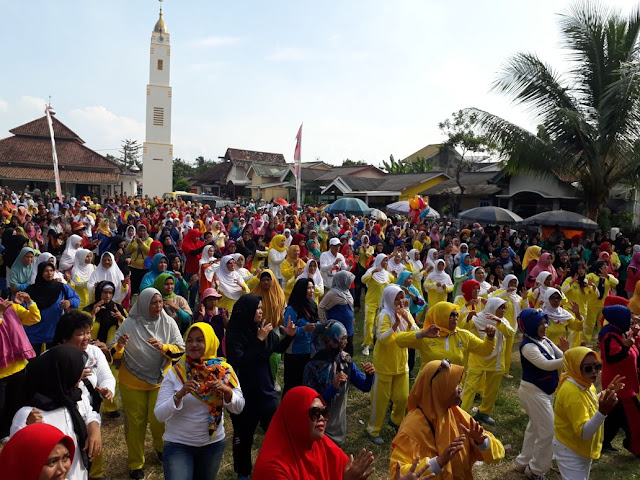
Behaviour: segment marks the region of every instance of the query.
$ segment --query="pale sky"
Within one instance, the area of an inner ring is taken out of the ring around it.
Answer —
[[[173,154],[191,162],[198,156],[216,160],[229,147],[280,153],[291,162],[299,124],[304,121],[302,153],[303,161],[319,160],[338,165],[347,157],[377,165],[391,154],[400,160],[426,145],[443,141],[437,124],[459,109],[475,105],[531,129],[535,126],[524,110],[489,89],[505,61],[517,51],[532,51],[561,71],[565,59],[559,43],[558,15],[573,3],[565,0],[516,1],[512,0],[434,0],[262,1],[166,0],[162,6],[171,41],[171,84],[173,88]],[[152,0],[68,1],[34,0],[3,3],[2,53],[0,81],[0,139],[9,135],[9,129],[41,116],[49,94],[59,119],[82,137],[91,149],[116,155],[122,139],[131,138],[143,142],[150,34],[158,17],[159,2]],[[603,0],[606,4],[628,11],[639,3],[628,0]]]

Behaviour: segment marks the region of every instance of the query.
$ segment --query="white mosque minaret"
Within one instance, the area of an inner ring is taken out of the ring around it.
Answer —
[[[155,25],[151,36],[149,82],[146,91],[146,135],[143,147],[143,194],[151,197],[160,196],[164,193],[172,191],[173,179],[172,173],[173,149],[171,142],[171,110],[172,90],[170,84],[170,37],[163,19],[163,12],[160,8],[159,18]]]

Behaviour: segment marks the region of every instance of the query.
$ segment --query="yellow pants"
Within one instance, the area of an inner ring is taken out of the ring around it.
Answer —
[[[603,303],[588,303],[587,315],[585,320],[584,333],[584,342],[591,342],[593,338],[593,333],[595,328],[596,334],[596,339],[600,329],[600,325],[599,320],[602,315]]]
[[[504,370],[501,374],[510,374],[510,368],[512,360],[512,351],[515,339],[515,336],[511,336],[513,337],[505,338],[504,341],[505,363]],[[487,412],[482,412],[485,413]]]
[[[160,423],[156,418],[153,412],[160,387],[146,391],[135,390],[120,384],[120,391],[123,409],[125,416],[125,439],[127,444],[128,454],[127,463],[129,470],[143,469],[145,463],[144,446],[147,424],[149,424],[152,435],[152,441],[154,449],[159,452],[163,452],[163,445],[164,423]]]
[[[371,436],[379,436],[389,405],[389,401],[393,402],[392,412],[390,418],[394,424],[399,426],[405,415],[409,392],[409,378],[408,373],[396,375],[384,375],[376,373],[373,387],[371,391],[371,414],[369,424],[367,430]]]
[[[117,400],[120,390],[119,386],[118,373],[118,369],[111,365],[110,366],[111,371],[116,381],[115,390],[113,398],[111,402],[103,398],[101,410],[108,413],[114,412],[118,410]]]
[[[104,450],[105,446],[103,445],[101,450],[98,456],[94,457],[92,460],[91,466],[89,474],[89,479],[97,479],[105,477],[106,475],[104,463]]]
[[[375,318],[379,304],[379,299],[369,300],[365,297],[364,327],[363,338],[362,346],[373,346],[373,331],[375,323]]]
[[[483,378],[485,379],[484,393],[482,397],[482,402],[478,409],[479,412],[486,414],[491,414],[495,405],[502,379],[505,373],[504,371],[498,371],[500,372],[479,370],[470,368],[467,372],[466,379],[463,387],[462,402],[461,408],[467,412],[471,410],[475,396],[481,383]]]

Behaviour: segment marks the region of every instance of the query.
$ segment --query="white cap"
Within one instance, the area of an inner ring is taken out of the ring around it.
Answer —
[[[88,210],[86,206],[83,206],[78,210],[82,211],[86,211]]]
[[[339,239],[335,237],[329,241],[329,245],[332,246],[341,245],[341,243]]]

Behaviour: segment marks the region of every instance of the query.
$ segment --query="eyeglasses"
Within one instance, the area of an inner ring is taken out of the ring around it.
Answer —
[[[441,372],[446,369],[450,369],[451,367],[451,362],[447,359],[443,359],[440,365],[434,374],[430,381],[430,385],[432,384],[437,375]]]
[[[585,365],[581,368],[584,373],[589,374],[593,372],[594,371],[597,373],[601,371],[602,369],[602,363],[597,363],[593,364]]]
[[[323,407],[311,407],[309,410],[309,416],[312,421],[316,421],[316,422],[320,420],[320,417],[323,417],[325,420],[328,419],[329,413],[329,407],[325,406]]]

